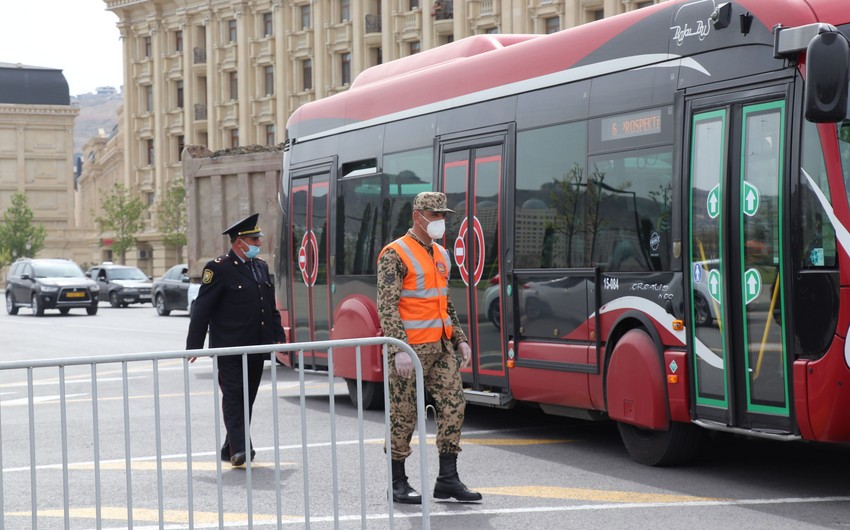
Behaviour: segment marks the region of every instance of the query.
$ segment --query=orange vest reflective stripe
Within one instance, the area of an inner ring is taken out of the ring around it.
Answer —
[[[408,272],[404,278],[399,303],[399,312],[410,344],[421,344],[439,341],[443,337],[450,339],[452,335],[452,323],[448,313],[448,283],[450,267],[449,254],[441,245],[433,242],[433,258],[422,245],[409,235],[405,235],[386,246],[395,250],[405,265]]]

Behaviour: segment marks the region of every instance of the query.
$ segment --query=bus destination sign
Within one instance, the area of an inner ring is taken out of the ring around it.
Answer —
[[[653,109],[644,111],[615,116],[607,118],[603,118],[601,124],[601,139],[603,142],[661,133],[662,132],[661,109]]]

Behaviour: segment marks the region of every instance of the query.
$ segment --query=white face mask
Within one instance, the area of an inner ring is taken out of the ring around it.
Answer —
[[[445,233],[445,219],[439,219],[437,220],[429,221],[427,225],[426,230],[429,237],[433,240],[441,239]],[[425,215],[420,214],[421,217],[427,221],[429,220],[423,216]]]

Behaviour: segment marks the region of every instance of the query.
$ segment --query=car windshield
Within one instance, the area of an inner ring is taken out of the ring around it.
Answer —
[[[138,268],[128,268],[124,269],[114,269],[110,271],[110,277],[115,280],[148,280],[147,276]]]
[[[67,263],[33,263],[33,270],[35,278],[73,278],[84,277],[81,269],[74,263],[69,262]]]

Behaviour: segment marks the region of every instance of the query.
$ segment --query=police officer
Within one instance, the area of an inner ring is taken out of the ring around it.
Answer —
[[[275,303],[275,294],[266,262],[258,258],[263,233],[257,225],[259,214],[255,213],[233,225],[222,233],[230,236],[231,248],[228,253],[207,263],[202,273],[202,283],[192,311],[187,338],[186,349],[202,349],[209,329],[209,348],[244,346],[285,342],[285,335]],[[219,384],[222,394],[222,413],[227,435],[221,451],[221,458],[237,467],[245,463],[250,444],[246,444],[243,393],[242,359],[240,355],[219,356]],[[249,354],[247,361],[247,368],[249,424],[252,409],[262,376],[266,354]],[[251,447],[251,461],[256,454]]]
[[[454,498],[461,501],[477,501],[483,499],[480,493],[471,491],[460,481],[457,470],[457,457],[460,450],[460,437],[465,411],[465,402],[459,370],[462,364],[454,350],[460,351],[465,367],[469,363],[471,351],[448,293],[450,263],[448,251],[434,241],[444,238],[446,214],[454,212],[447,208],[447,196],[438,192],[422,192],[413,199],[412,228],[403,236],[384,247],[378,259],[377,286],[378,311],[384,336],[396,338],[410,344],[421,361],[425,388],[434,400],[437,416],[437,445],[439,453],[439,474],[433,491],[436,499]],[[410,486],[405,471],[405,460],[411,453],[410,443],[416,422],[416,390],[412,360],[407,352],[389,350],[390,362],[389,375],[393,500],[400,503],[421,504],[421,496]]]

